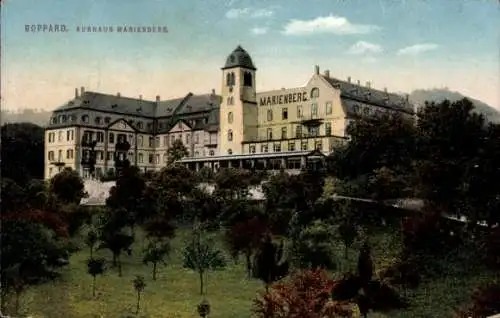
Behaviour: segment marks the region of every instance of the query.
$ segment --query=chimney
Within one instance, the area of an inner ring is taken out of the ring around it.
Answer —
[[[330,71],[329,70],[325,70],[324,72],[324,76],[328,78],[330,78]]]
[[[212,95],[215,95],[215,89],[212,89],[211,92]]]
[[[139,95],[139,99],[142,100],[142,95],[143,94]]]
[[[160,102],[160,95],[156,95],[156,102]]]
[[[121,97],[121,96],[120,92],[117,92],[117,97]]]
[[[366,83],[366,87],[371,88],[371,84],[370,81],[367,81]]]
[[[357,80],[357,85],[360,86],[361,84],[360,85],[360,80]]]
[[[319,75],[320,70],[319,65],[315,65],[314,71],[315,73],[315,75]]]
[[[351,78],[349,75],[347,79],[348,83],[351,83]]]
[[[82,98],[85,92],[85,90],[83,86],[80,88],[80,96],[82,96]]]
[[[78,88],[75,88],[75,98],[78,98],[79,97],[78,92]]]

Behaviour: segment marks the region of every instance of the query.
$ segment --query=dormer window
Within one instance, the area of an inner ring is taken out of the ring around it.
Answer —
[[[99,116],[95,118],[95,123],[98,125],[100,125],[102,122],[101,116],[100,118]]]
[[[143,123],[141,122],[137,122],[137,126],[139,129],[143,129]]]
[[[105,117],[104,120],[105,124],[109,124],[111,122],[111,118],[109,117]]]
[[[90,101],[88,100],[84,100],[83,104],[84,103],[86,105],[90,104]]]
[[[115,108],[119,105],[116,104],[112,104],[111,107],[113,108]]]
[[[89,122],[89,116],[87,115],[83,115],[81,118],[82,122],[87,123]]]
[[[61,123],[65,123],[67,119],[67,116],[65,115],[61,115],[60,117],[60,121]]]
[[[51,124],[56,124],[58,122],[57,117],[55,117],[55,116],[51,118]]]

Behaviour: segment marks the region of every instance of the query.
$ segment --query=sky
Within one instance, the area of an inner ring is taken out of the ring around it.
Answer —
[[[75,88],[84,86],[86,90],[135,97],[154,100],[158,94],[162,100],[185,96],[188,92],[201,93],[219,92],[222,84],[221,68],[229,54],[239,45],[249,52],[257,69],[256,82],[258,91],[302,86],[308,81],[317,64],[322,72],[328,68],[331,77],[371,83],[372,87],[397,92],[410,92],[415,89],[447,88],[480,100],[500,109],[500,5],[498,0],[220,0],[86,0],[3,0],[1,11],[1,85],[2,109],[54,109],[73,97]],[[117,26],[158,26],[167,28],[169,32],[139,33],[117,33]],[[68,32],[26,32],[26,25],[65,25]],[[80,26],[113,27],[114,32],[81,33],[76,30]]]

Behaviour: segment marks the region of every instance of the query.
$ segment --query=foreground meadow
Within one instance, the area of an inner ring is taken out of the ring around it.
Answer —
[[[182,267],[182,254],[184,243],[191,232],[187,229],[180,229],[172,242],[172,251],[167,261],[168,265],[159,267],[156,281],[152,281],[152,267],[142,264],[142,251],[146,242],[139,231],[131,255],[122,254],[123,277],[119,277],[117,271],[110,267],[103,276],[97,276],[97,298],[92,298],[92,277],[88,275],[86,261],[90,255],[88,249],[82,245],[82,249],[71,257],[69,265],[63,269],[61,277],[51,283],[32,287],[21,297],[21,313],[35,317],[53,318],[136,317],[130,314],[135,310],[136,296],[132,281],[136,275],[144,275],[147,285],[142,296],[140,317],[177,318],[186,318],[199,317],[195,307],[203,298],[199,293],[199,282],[198,275]],[[467,276],[451,276],[422,284],[418,289],[409,293],[411,306],[409,310],[384,313],[372,313],[369,317],[452,317],[456,308],[467,301],[471,287],[492,278],[488,275],[476,275],[472,273]],[[228,258],[228,265],[224,270],[208,273],[206,297],[211,305],[211,318],[251,317],[252,300],[265,288],[260,281],[247,278],[243,262],[236,263]],[[372,234],[373,254],[376,272],[387,265],[399,251],[399,237],[387,228]],[[350,249],[347,260],[343,259],[343,247],[340,243],[336,245],[339,257],[339,270],[332,275],[339,277],[341,272],[355,269],[357,254],[357,243]],[[102,249],[95,254],[111,261],[111,252]],[[217,242],[222,245],[220,238]]]

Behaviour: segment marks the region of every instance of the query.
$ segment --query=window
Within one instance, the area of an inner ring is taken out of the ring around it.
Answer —
[[[67,116],[65,115],[61,115],[60,121],[62,122],[60,123],[65,123],[67,119]]]
[[[268,140],[272,140],[273,138],[272,128],[268,128],[267,131],[267,138]]]
[[[268,145],[261,145],[261,152],[263,153],[267,153],[268,151]]]
[[[233,121],[234,117],[233,119],[233,114],[234,113],[230,112],[228,114],[228,119],[227,119],[229,124],[233,123]]]
[[[281,132],[281,139],[287,139],[287,127],[282,127]]]
[[[288,143],[288,151],[295,151],[295,142],[292,141]]]
[[[232,149],[228,149],[228,153],[230,156],[233,152],[232,151]]]
[[[209,151],[209,156],[214,156],[214,151],[212,150]]]
[[[137,125],[138,129],[143,129],[143,123],[141,122],[137,122]]]
[[[142,153],[139,153],[138,157],[138,161],[139,163],[143,163],[144,159],[144,157]]]
[[[243,78],[243,86],[251,87],[252,85],[252,74],[249,72],[245,72]]]
[[[282,120],[287,120],[288,118],[288,110],[287,108],[283,108],[282,111]]]
[[[51,124],[57,124],[57,120],[58,122],[57,117],[52,117],[51,120]]]
[[[101,116],[100,118],[99,116],[95,118],[95,124],[100,125],[102,122]]]
[[[165,146],[165,148],[168,144],[168,136],[164,136],[163,139],[163,146]]]
[[[199,135],[200,134],[196,133],[194,135],[194,143],[197,144],[199,143]]]
[[[301,125],[297,125],[296,128],[296,138],[301,138],[302,136],[302,127]]]
[[[143,138],[142,136],[138,136],[137,139],[137,146],[143,146]]]
[[[199,157],[199,152],[197,151],[194,152],[194,157]]]
[[[70,141],[71,133],[72,132],[68,130],[67,132],[66,130],[66,137],[67,141]]]
[[[322,142],[320,141],[315,141],[315,148],[316,150],[320,150],[321,152],[322,148]]]
[[[97,141],[98,142],[104,142],[104,133],[102,132],[98,132],[96,133]]]
[[[160,155],[158,154],[156,154],[155,159],[156,159],[155,162],[157,164],[161,163],[160,162]]]
[[[87,123],[89,122],[89,116],[87,115],[83,115],[81,118],[82,122]]]
[[[68,159],[72,159],[73,157],[73,150],[70,149],[66,151],[66,158]]]
[[[331,136],[332,132],[332,124],[330,123],[325,123],[325,135],[327,136]]]
[[[253,154],[254,153],[256,152],[256,148],[255,145],[251,145],[250,147],[249,145],[249,152]]]
[[[271,109],[268,109],[267,112],[267,121],[272,121],[273,119],[273,113]]]
[[[74,140],[74,130],[71,130],[70,133],[70,139],[73,140]]]
[[[299,105],[297,107],[297,118],[302,118],[302,107],[303,106]]]
[[[319,89],[317,88],[313,88],[311,91],[311,99],[314,99],[319,97]]]
[[[134,143],[134,136],[133,134],[129,134],[128,136],[128,140],[132,146]]]
[[[192,135],[188,134],[186,136],[186,145],[190,145],[191,141],[191,136]]]
[[[167,163],[168,158],[167,154],[163,154],[163,163]]]
[[[273,151],[276,152],[281,152],[281,144],[279,143],[275,143],[273,146]]]
[[[132,159],[134,157],[134,153],[133,152],[129,152],[128,155],[128,157]]]
[[[234,103],[234,99],[231,95],[229,98],[228,96],[227,103],[229,105],[233,105]]]
[[[328,115],[332,114],[332,104],[331,102],[327,102],[326,105],[326,115]]]
[[[152,154],[150,153],[148,157],[148,161],[150,164],[154,163],[154,154]]]
[[[232,73],[227,73],[226,76],[226,86],[231,86],[235,85],[235,74],[231,72]]]
[[[353,108],[353,112],[356,114],[358,114],[360,110],[359,105],[354,105]]]
[[[107,151],[106,156],[106,160],[112,160],[113,154],[111,151]]]
[[[313,103],[311,106],[311,115],[313,116],[317,116],[318,114],[318,108],[316,103]]]
[[[233,133],[231,129],[229,129],[227,135],[228,141],[232,141],[233,139]]]
[[[109,124],[111,122],[111,118],[109,117],[105,117],[104,119],[104,123],[107,124]]]
[[[149,141],[148,144],[150,148],[154,147],[154,139],[151,135],[148,140]]]
[[[60,131],[58,133],[58,141],[61,142],[63,138],[62,139],[63,134],[62,136],[63,132],[61,131]]]
[[[112,145],[115,141],[114,142],[115,138],[114,133],[109,133],[108,137],[110,145],[111,143]]]
[[[53,168],[51,166],[49,169],[49,177],[51,177],[53,172]]]
[[[301,144],[301,150],[303,151],[308,150],[308,141],[302,141]]]
[[[61,162],[63,158],[62,150],[59,150],[58,153],[58,162]]]
[[[175,141],[175,135],[171,135],[171,145],[173,145]]]
[[[309,136],[316,137],[319,135],[319,127],[317,126],[315,127],[309,127],[308,132]]]
[[[49,151],[48,154],[48,159],[49,161],[53,161],[54,159],[54,151]]]

